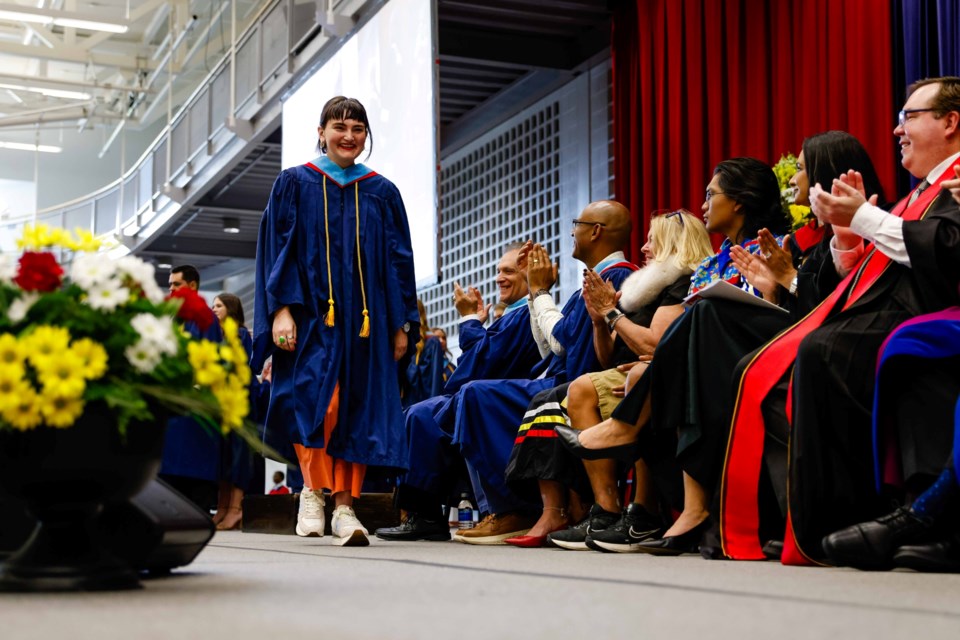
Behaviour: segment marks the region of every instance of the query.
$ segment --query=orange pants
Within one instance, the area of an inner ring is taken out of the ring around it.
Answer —
[[[359,498],[367,465],[334,458],[327,454],[326,448],[312,448],[294,444],[306,488],[314,490],[326,489],[332,494],[348,491],[355,498]],[[324,419],[324,442],[329,443],[331,435],[337,424],[339,404],[339,384],[334,391]]]

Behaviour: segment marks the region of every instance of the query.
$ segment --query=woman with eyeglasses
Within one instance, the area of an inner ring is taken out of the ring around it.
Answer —
[[[585,270],[582,295],[592,322],[594,351],[605,371],[585,374],[574,381],[537,394],[519,430],[506,472],[508,482],[521,494],[535,500],[538,493],[543,503],[543,513],[528,534],[505,540],[509,544],[524,547],[542,547],[548,536],[580,521],[585,514],[584,502],[595,501],[591,511],[601,516],[608,513],[615,521],[620,515],[614,464],[603,461],[582,464],[558,443],[550,426],[557,424],[592,425],[608,416],[619,401],[627,370],[641,357],[652,353],[660,337],[673,320],[682,313],[682,304],[695,268],[712,253],[709,237],[702,222],[687,211],[675,211],[651,218],[647,241],[642,249],[647,265],[628,277],[621,286],[622,299],[613,287],[592,270]],[[562,537],[550,539],[555,545],[567,548],[583,548],[583,539],[568,541]]]
[[[722,447],[723,423],[726,412],[725,393],[731,373],[742,355],[759,346],[785,326],[787,314],[774,307],[762,308],[724,300],[701,299],[671,325],[660,341],[649,366],[641,364],[638,379],[608,420],[582,432],[561,427],[556,428],[561,440],[584,459],[618,458],[631,464],[641,453],[646,461],[659,467],[657,474],[637,477],[638,492],[648,492],[655,481],[665,496],[683,496],[681,517],[664,533],[655,527],[632,528],[642,534],[631,537],[622,522],[607,535],[591,534],[592,539],[618,546],[612,550],[675,553],[695,551],[707,522],[709,496],[717,477],[717,451]],[[726,236],[718,254],[703,261],[691,282],[690,293],[696,293],[719,279],[754,293],[761,293],[739,273],[730,253],[736,246],[756,255],[763,251],[757,238],[762,228],[778,235],[786,231],[787,219],[781,205],[779,187],[771,167],[753,158],[736,158],[719,163],[708,185],[702,209],[707,230]],[[682,476],[682,488],[675,481]]]

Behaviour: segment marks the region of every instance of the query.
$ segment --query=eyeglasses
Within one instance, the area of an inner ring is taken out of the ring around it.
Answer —
[[[577,219],[573,219],[572,224],[574,228],[578,225],[585,225],[592,226],[597,225],[603,227],[607,225],[604,223],[592,221],[585,221]]]
[[[709,202],[712,198],[713,197],[717,195],[725,195],[725,193],[723,192],[718,192],[720,191],[715,192],[709,189],[707,189],[705,193],[705,200]]]
[[[659,218],[661,217],[667,219],[672,217],[676,218],[681,227],[685,226],[683,211],[681,210],[670,211],[666,210],[662,210],[658,211],[654,211],[650,218]]]
[[[898,122],[901,127],[905,125],[908,120],[907,116],[911,114],[917,113],[930,112],[935,112],[939,110],[932,108],[919,108],[917,109],[904,109],[899,112],[898,117]]]

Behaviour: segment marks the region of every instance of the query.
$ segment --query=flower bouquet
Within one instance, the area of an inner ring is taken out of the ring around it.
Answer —
[[[18,244],[24,253],[18,257],[0,256],[0,491],[23,501],[40,523],[30,541],[0,567],[0,590],[51,590],[132,588],[138,585],[135,571],[103,549],[96,534],[96,518],[103,503],[133,497],[159,470],[167,419],[172,416],[189,416],[213,438],[234,431],[258,451],[265,450],[253,425],[246,421],[251,372],[233,320],[224,322],[222,343],[190,338],[189,329],[206,330],[216,319],[202,298],[186,286],[167,298],[156,282],[153,266],[131,255],[114,260],[99,252],[100,242],[87,231],[70,232],[39,225],[26,228]]]
[[[789,184],[798,169],[798,159],[791,153],[781,156],[778,162],[774,165],[773,169],[778,181],[781,197],[781,205],[791,221],[791,229],[795,231],[809,222],[812,218],[811,209],[807,206],[795,204],[796,189]]]
[[[0,263],[0,429],[30,430],[43,427],[64,429],[72,426],[90,402],[102,402],[114,413],[121,434],[132,421],[148,421],[161,406],[170,415],[190,415],[203,425],[222,432],[237,431],[256,442],[256,435],[243,428],[248,409],[248,387],[251,375],[235,323],[229,319],[223,324],[224,341],[219,344],[203,340],[191,340],[181,324],[191,321],[203,329],[216,320],[199,294],[186,287],[167,298],[156,283],[153,266],[132,255],[114,261],[97,252],[101,243],[87,231],[70,232],[41,225],[27,228],[17,245],[24,251],[18,260],[5,256]],[[64,270],[52,249],[69,258],[69,266]]]

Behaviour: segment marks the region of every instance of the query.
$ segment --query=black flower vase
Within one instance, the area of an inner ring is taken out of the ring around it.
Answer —
[[[140,587],[137,572],[103,546],[97,531],[97,519],[105,503],[127,500],[143,489],[159,470],[162,452],[165,420],[159,416],[153,423],[129,423],[124,437],[120,435],[114,415],[101,403],[89,403],[82,417],[72,427],[61,429],[42,427],[24,432],[0,430],[0,491],[23,503],[39,523],[28,541],[0,566],[0,591],[18,592],[133,589]]]

